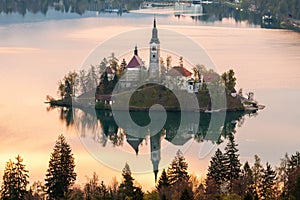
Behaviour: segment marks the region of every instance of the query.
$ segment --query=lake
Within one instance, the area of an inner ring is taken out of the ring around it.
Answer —
[[[112,37],[144,29],[148,35],[137,37],[133,35],[118,45],[131,44],[123,48],[130,52],[141,38],[150,39],[147,30],[152,30],[153,10],[149,12],[134,12],[118,16],[114,14],[101,14],[97,16],[91,12],[84,17],[68,17],[54,12],[46,15],[28,15],[24,17],[17,15],[0,15],[0,111],[0,176],[2,177],[5,163],[19,154],[23,157],[30,176],[30,182],[44,179],[50,155],[59,134],[64,134],[72,148],[75,158],[77,177],[77,184],[83,184],[86,180],[86,176],[91,176],[94,171],[99,175],[99,179],[109,184],[113,176],[121,178],[121,170],[127,161],[134,173],[134,177],[146,191],[154,187],[153,168],[150,155],[151,141],[147,135],[143,134],[138,157],[130,144],[123,137],[123,145],[115,145],[114,140],[107,140],[106,145],[97,142],[87,133],[86,137],[82,137],[82,131],[76,123],[81,111],[75,109],[75,125],[67,125],[65,114],[69,111],[57,109],[47,111],[48,106],[44,102],[48,94],[56,97],[57,83],[69,70],[79,70],[93,52]],[[268,161],[275,167],[286,152],[292,154],[299,150],[300,110],[298,106],[300,99],[300,34],[289,30],[262,29],[245,21],[237,22],[232,18],[225,18],[221,21],[207,22],[194,20],[188,16],[178,18],[169,12],[155,10],[160,38],[169,38],[163,34],[171,32],[189,38],[206,52],[217,71],[221,73],[234,68],[238,83],[237,88],[243,88],[244,93],[253,91],[257,100],[267,107],[256,114],[228,114],[224,123],[218,128],[231,127],[228,132],[233,132],[238,145],[241,161],[253,163],[255,154],[259,155],[264,163]],[[206,173],[210,158],[217,147],[222,148],[226,145],[226,137],[220,137],[223,142],[197,137],[193,134],[181,136],[177,141],[163,139],[159,170],[166,168],[178,149],[182,150],[189,164],[189,172],[203,177]],[[109,126],[114,123],[110,113],[93,113],[91,118],[102,123],[98,127],[102,133],[117,132],[118,126]],[[176,52],[181,53],[188,49],[185,45],[185,41],[178,40],[174,48],[178,48]],[[169,131],[176,126],[168,122]],[[204,116],[204,125],[210,117]],[[196,125],[188,122],[186,128]],[[148,118],[142,114],[138,119]],[[189,57],[196,58],[191,51]],[[104,56],[100,54],[99,63]],[[171,114],[175,120],[178,115]],[[163,47],[165,41],[160,39]]]

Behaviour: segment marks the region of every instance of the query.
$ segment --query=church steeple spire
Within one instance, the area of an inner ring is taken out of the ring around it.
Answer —
[[[153,43],[159,44],[160,43],[158,37],[158,31],[156,25],[156,18],[154,18],[153,25],[152,33],[152,37],[150,43],[150,44]]]
[[[134,51],[134,55],[138,56],[138,49],[136,44]]]
[[[154,17],[152,32],[152,36],[150,42],[150,55],[149,70],[149,74],[148,78],[151,80],[158,80],[158,79],[160,76],[160,61],[159,63],[160,55],[160,42],[158,38],[158,31],[156,27],[156,20]]]

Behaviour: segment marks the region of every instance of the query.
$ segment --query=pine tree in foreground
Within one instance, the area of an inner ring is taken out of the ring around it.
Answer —
[[[188,166],[188,164],[185,159],[180,150],[178,150],[174,159],[172,162],[169,166],[167,172],[167,176],[171,187],[170,188],[171,199],[179,199],[184,189],[187,189],[191,196],[192,196],[192,188],[190,184],[189,179],[190,178],[187,170]]]
[[[70,191],[70,188],[74,183],[76,179],[76,174],[74,171],[75,166],[73,154],[71,152],[71,148],[63,135],[59,135],[58,139],[51,154],[49,164],[46,175],[45,182],[46,192],[48,195],[49,199],[56,199],[67,198]]]
[[[225,148],[225,154],[224,152],[225,162],[226,180],[228,183],[228,189],[230,193],[234,192],[238,192],[237,191],[233,191],[234,185],[237,181],[240,175],[241,169],[240,170],[241,164],[239,158],[239,156],[237,146],[239,146],[235,143],[234,138],[235,137],[231,136],[228,143]]]
[[[189,176],[187,171],[188,165],[180,150],[178,150],[174,159],[168,168],[167,173],[170,185],[174,185],[176,183],[182,182],[187,183],[189,180]]]
[[[119,199],[128,199],[143,200],[143,197],[144,195],[141,188],[139,187],[134,186],[133,179],[134,181],[134,179],[131,174],[131,171],[129,166],[126,162],[125,166],[122,171],[123,182],[119,185],[118,194]]]
[[[164,168],[162,172],[162,173],[158,181],[158,183],[156,187],[158,190],[169,187],[170,185],[168,177],[166,172]]]
[[[225,169],[225,158],[223,154],[220,150],[221,149],[217,149],[214,156],[211,158],[210,165],[208,169],[208,171],[206,181],[206,193],[209,194],[220,194],[221,192],[221,188],[225,181],[226,172]]]
[[[160,177],[158,181],[158,183],[156,187],[159,193],[161,199],[164,198],[166,198],[166,196],[169,196],[169,192],[170,186],[169,180],[166,172],[164,168],[163,170]]]
[[[252,168],[253,182],[253,186],[254,190],[253,193],[254,193],[256,197],[254,198],[258,198],[259,194],[259,186],[261,185],[262,177],[264,170],[261,164],[261,160],[258,155],[256,155],[254,156],[255,160],[254,164]]]
[[[28,192],[27,192],[26,188],[29,182],[28,180],[29,176],[28,177],[28,172],[25,168],[25,165],[21,162],[23,162],[23,159],[18,155],[16,158],[16,162],[12,162],[10,159],[6,164],[5,171],[4,169],[3,182],[1,188],[1,192],[0,199],[3,200],[23,200]]]

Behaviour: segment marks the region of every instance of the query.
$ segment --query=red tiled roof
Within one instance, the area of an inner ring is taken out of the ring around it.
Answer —
[[[134,55],[126,67],[127,68],[138,68],[142,66],[144,66],[144,64],[140,57],[136,55]]]
[[[174,67],[170,69],[167,73],[167,76],[183,76],[188,77],[192,75],[192,73],[185,68],[183,67],[178,66],[174,66]]]

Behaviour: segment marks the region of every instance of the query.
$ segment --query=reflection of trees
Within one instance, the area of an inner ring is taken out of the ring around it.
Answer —
[[[67,127],[74,125],[73,111],[72,108],[68,107],[60,107],[55,106],[51,106],[47,107],[47,109],[48,112],[55,109],[58,109],[59,113],[59,119],[66,124]]]
[[[192,16],[192,19],[199,21],[209,22],[222,21],[223,18],[234,18],[236,22],[239,22],[247,20],[251,24],[260,24],[261,22],[261,18],[258,14],[246,12],[240,12],[240,11],[225,5],[221,4],[203,4],[203,13],[205,13],[205,15],[197,16]]]
[[[193,137],[196,142],[210,141],[218,144],[222,142],[235,134],[237,126],[241,126],[244,120],[244,116],[248,113],[242,112],[227,112],[223,123],[218,120],[219,123],[213,123],[212,118],[213,114],[216,119],[222,119],[215,113],[200,113],[190,112],[184,113],[178,112],[167,112],[167,119],[162,131],[160,131],[164,136],[164,138],[175,145],[183,145]],[[122,146],[125,138],[129,138],[135,130],[129,127],[119,127],[114,119],[111,111],[98,110],[96,111],[91,108],[80,109],[60,108],[60,119],[66,122],[66,126],[74,125],[75,124],[81,137],[90,138],[96,142],[101,144],[105,147],[108,141],[114,146]],[[131,112],[130,115],[134,122],[139,126],[145,126],[151,121],[147,112]],[[138,139],[145,139],[149,133],[141,133],[134,136]],[[198,115],[199,119],[199,122],[194,122]],[[122,116],[122,111],[116,113]],[[181,119],[182,116],[184,120]]]
[[[83,110],[81,109],[75,109],[74,117],[75,115],[76,128],[77,128],[80,135],[80,137],[84,137],[84,138],[88,137],[93,139],[96,142],[102,144],[102,146],[106,146],[108,140],[115,146],[119,146],[123,144],[124,137],[124,133],[121,131],[117,125],[113,119],[112,121],[112,113],[107,111],[99,112],[97,112],[93,109],[87,109],[87,108]]]
[[[97,120],[102,127],[103,132],[103,136],[111,141],[114,146],[119,146],[123,145],[123,142],[125,133],[120,129],[119,128],[115,121],[113,120],[112,113],[111,111],[96,111],[96,114]]]

